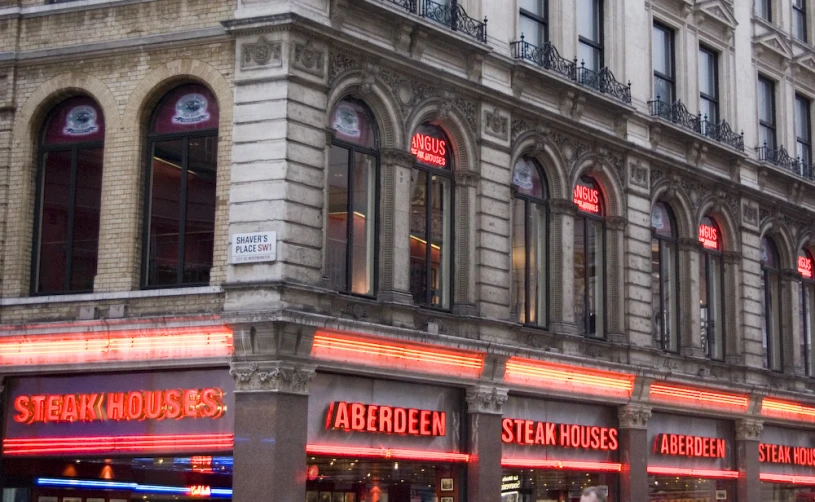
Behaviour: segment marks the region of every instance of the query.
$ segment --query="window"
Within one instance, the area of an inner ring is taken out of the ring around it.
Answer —
[[[758,76],[759,118],[759,137],[760,147],[765,147],[770,151],[775,150],[776,146],[775,103],[774,82],[762,76]]]
[[[145,287],[208,284],[213,261],[219,108],[216,100],[207,88],[198,84],[188,84],[173,89],[162,98],[154,112],[148,137],[149,156],[146,191],[143,283]]]
[[[33,294],[92,292],[97,268],[99,240],[101,195],[105,125],[104,116],[96,103],[90,97],[78,96],[63,101],[50,112],[43,131],[39,147],[39,162],[36,205],[31,288]]]
[[[700,102],[699,111],[703,118],[707,120],[709,124],[716,124],[719,120],[718,70],[717,53],[704,47],[700,47],[699,52],[699,76]]]
[[[793,12],[793,36],[799,40],[806,42],[807,40],[806,0],[792,0]]]
[[[363,295],[373,295],[375,286],[376,226],[378,151],[373,119],[367,108],[360,102],[345,100],[336,105],[331,121],[335,136],[331,146],[328,179],[328,213],[326,259],[327,274],[332,288],[345,292]]]
[[[452,206],[453,189],[452,170],[452,158],[450,144],[445,134],[436,126],[426,124],[419,127],[412,139],[411,152],[416,158],[411,177],[410,250],[410,276],[411,292],[416,303],[420,305],[449,309],[451,300]]]
[[[657,203],[653,208],[651,216],[652,238],[652,292],[653,336],[658,346],[667,351],[678,352],[679,348],[679,322],[678,301],[679,293],[678,270],[678,256],[675,220],[668,206],[663,203]]]
[[[772,22],[772,11],[771,4],[772,0],[756,0],[756,15],[766,20],[767,21]]]
[[[534,159],[524,157],[516,163],[513,175],[513,186],[516,190],[513,205],[513,246],[512,255],[513,277],[513,312],[518,312],[520,323],[545,326],[547,318],[547,230],[546,183],[539,165]]]
[[[704,250],[701,258],[699,283],[700,287],[700,311],[702,346],[709,358],[716,360],[724,360],[724,327],[723,292],[724,272],[722,250],[722,235],[719,227],[714,220],[709,217],[703,217],[699,226],[699,238]]]
[[[597,72],[604,66],[603,41],[603,27],[602,0],[579,0],[578,8],[579,56],[581,60],[581,64],[585,64],[585,68]]]
[[[674,102],[675,98],[674,50],[674,34],[672,30],[656,22],[653,27],[653,51],[654,93],[655,98],[659,101],[670,104]]]
[[[519,27],[525,41],[536,46],[541,46],[549,39],[548,24],[548,0],[520,0],[520,12]]]
[[[808,175],[812,161],[811,136],[811,125],[810,102],[808,99],[796,93],[795,100],[795,116],[796,138],[796,155],[800,162],[802,171],[801,174]]]
[[[798,271],[801,276],[801,280],[799,305],[802,318],[801,327],[802,332],[800,337],[801,345],[800,349],[804,360],[805,371],[808,376],[815,376],[815,347],[813,347],[813,331],[815,328],[815,277],[813,277],[813,258],[811,254],[808,250],[800,250],[798,257]]]
[[[574,201],[578,207],[578,213],[575,217],[574,234],[574,301],[575,317],[579,332],[587,337],[604,338],[604,237],[603,208],[599,189],[593,179],[585,177],[580,179],[574,190]]]
[[[770,239],[765,237],[761,242],[760,254],[761,262],[761,298],[763,318],[763,345],[765,349],[767,367],[774,371],[781,371],[783,366],[780,304],[781,300],[780,295],[781,288],[780,283],[780,265],[776,247]]]

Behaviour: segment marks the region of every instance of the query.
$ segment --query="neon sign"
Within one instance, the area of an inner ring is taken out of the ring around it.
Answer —
[[[610,451],[615,451],[618,447],[618,432],[615,428],[569,424],[561,424],[506,418],[502,422],[502,442],[524,445],[556,446],[566,448],[586,449]]]
[[[677,456],[711,458],[720,458],[724,459],[726,454],[726,439],[712,438],[688,435],[668,434],[660,434],[656,436],[654,444],[654,452],[664,455]]]
[[[573,200],[580,210],[592,213],[600,213],[599,200],[599,190],[581,185],[577,185],[574,189],[573,196]]]
[[[15,422],[28,425],[36,423],[62,423],[106,421],[129,421],[198,418],[220,418],[226,410],[223,400],[225,392],[219,388],[206,388],[204,389],[180,389],[102,393],[33,395],[20,395],[14,399],[14,408],[17,413],[14,417]]]
[[[712,226],[704,224],[700,224],[699,229],[699,240],[702,244],[704,248],[718,250],[719,248],[719,244],[718,229]]]
[[[415,156],[421,162],[440,167],[446,167],[446,162],[447,146],[445,140],[436,138],[420,133],[416,133],[413,137],[411,147],[411,154]]]
[[[189,495],[193,497],[210,497],[212,494],[211,487],[206,485],[194,485],[188,487],[189,491]]]
[[[798,270],[801,275],[806,278],[813,278],[813,266],[812,261],[809,257],[805,256],[798,256]]]
[[[357,403],[342,402],[330,402],[326,419],[326,429],[359,432],[395,434],[418,436],[446,436],[446,412]]]
[[[759,446],[759,462],[797,465],[809,467],[815,467],[815,448],[799,447],[760,443]]]

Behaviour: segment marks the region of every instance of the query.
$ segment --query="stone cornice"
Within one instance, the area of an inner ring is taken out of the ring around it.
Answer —
[[[619,429],[632,429],[647,430],[648,426],[648,422],[652,414],[651,407],[633,404],[621,406],[618,409]]]
[[[764,422],[762,420],[750,419],[738,419],[735,425],[736,440],[741,441],[759,441]]]
[[[235,380],[236,392],[270,392],[301,395],[308,395],[309,385],[315,374],[315,366],[293,363],[286,361],[273,361],[243,362],[235,361],[230,364],[230,374]]]
[[[508,398],[508,389],[489,386],[475,386],[467,389],[466,400],[468,413],[472,414],[476,413],[481,414],[502,415],[503,411],[503,406]]]

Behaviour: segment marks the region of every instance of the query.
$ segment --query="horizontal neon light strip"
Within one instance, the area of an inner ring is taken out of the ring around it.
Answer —
[[[619,463],[558,460],[542,460],[519,458],[503,458],[500,464],[504,467],[543,469],[551,469],[574,470],[601,472],[621,472],[623,466]]]
[[[790,415],[788,414],[796,415],[795,419],[803,421],[815,421],[815,407],[811,407],[805,406],[792,402],[783,401],[765,397],[762,401],[761,413],[764,415],[775,415],[779,414]]]
[[[388,366],[389,360],[413,363],[426,363],[438,367],[458,368],[479,373],[483,368],[484,356],[477,353],[469,353],[461,351],[449,351],[426,345],[393,343],[388,341],[344,336],[319,332],[314,337],[312,356],[328,359],[337,359],[337,352],[352,354],[357,358],[363,356],[365,362],[373,362]]]
[[[232,332],[225,325],[212,326],[94,332],[0,337],[0,366],[66,363],[77,363],[155,359],[176,359],[227,356],[233,353]]]
[[[3,440],[3,453],[9,455],[39,455],[73,453],[124,452],[142,452],[151,451],[160,452],[183,451],[213,451],[232,450],[234,442],[234,434],[191,434],[187,435],[98,436],[92,437],[55,437],[33,438],[11,438]]]
[[[766,473],[760,473],[759,477],[761,481],[769,482],[794,484],[803,485],[815,485],[815,476],[802,476]]]
[[[670,467],[648,466],[647,473],[653,475],[661,475],[687,477],[711,478],[724,479],[737,479],[740,475],[738,471],[726,470],[700,469],[689,469]]]
[[[557,363],[529,360],[513,357],[506,364],[506,377],[532,378],[552,386],[558,386],[564,383],[573,384],[603,390],[608,390],[630,394],[633,388],[635,375],[597,370]]]
[[[343,457],[353,457],[376,458],[400,460],[433,460],[453,462],[469,462],[470,454],[417,450],[389,448],[357,447],[322,445],[307,444],[306,449],[306,453],[312,455],[329,455]]]
[[[696,404],[702,406],[735,406],[747,409],[749,405],[749,397],[744,395],[733,394],[697,389],[674,385],[659,383],[652,383],[650,387],[650,397],[662,400],[678,400]]]
[[[190,495],[190,487],[178,487],[159,485],[143,485],[136,483],[117,482],[113,481],[81,480],[75,479],[44,478],[38,478],[35,482],[40,486],[63,487],[99,489],[125,490],[149,493],[163,493],[183,495]],[[211,497],[220,497],[231,498],[234,490],[225,488],[211,488]]]

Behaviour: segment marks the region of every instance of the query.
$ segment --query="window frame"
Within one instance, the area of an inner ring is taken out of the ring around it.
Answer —
[[[775,268],[767,266],[763,260],[760,264],[764,289],[763,293],[764,297],[763,315],[764,328],[767,337],[766,342],[766,357],[767,369],[774,372],[783,372],[784,364],[784,354],[783,347],[784,343],[783,330],[783,323],[780,310],[778,312],[778,325],[774,326],[775,322],[773,314],[773,309],[780,309],[780,296],[782,288],[780,264],[776,263]],[[773,345],[774,331],[769,331],[771,327],[778,330],[777,338],[779,345],[779,368],[774,368],[772,362],[775,355]],[[769,250],[774,253],[773,259],[777,262],[780,258],[780,256],[774,242],[767,237],[763,237],[773,248]],[[771,274],[775,277],[778,290],[774,296],[772,295],[770,278]],[[775,302],[771,302],[771,298],[775,298]]]
[[[721,238],[721,228],[716,219],[710,216],[706,216],[716,228],[720,237],[718,249],[702,248],[702,258],[703,262],[701,265],[705,267],[705,279],[707,296],[710,297],[711,293],[711,267],[710,263],[715,257],[720,261],[719,281],[719,301],[721,312],[717,313],[717,319],[711,323],[711,316],[708,314],[708,319],[705,336],[705,340],[716,339],[711,333],[715,331],[715,323],[717,320],[721,322],[721,331],[722,335],[721,346],[722,358],[713,357],[710,343],[706,343],[704,349],[707,357],[712,360],[717,361],[724,361],[727,356],[726,335],[727,337],[725,292],[725,278],[726,272],[724,258],[724,249]],[[710,312],[709,301],[704,305],[708,305],[708,312]],[[700,297],[700,307],[702,305]]]
[[[766,85],[768,86],[769,92],[771,98],[770,103],[772,123],[766,122],[761,117],[761,111],[764,107],[761,101],[762,92],[758,92],[759,106],[758,120],[759,122],[759,141],[762,128],[768,129],[772,132],[773,144],[771,149],[776,150],[778,142],[777,133],[777,121],[776,98],[776,82],[770,78],[763,75],[764,74],[758,74],[758,82],[759,86]],[[761,144],[760,147],[768,146]]]
[[[550,40],[549,24],[549,0],[535,0],[539,2],[542,8],[543,15],[539,16],[519,6],[519,29],[520,27],[520,17],[524,17],[533,21],[542,27],[543,36],[543,40],[537,40],[533,43],[528,40],[525,40],[526,42],[539,47]],[[519,35],[524,36],[522,32]]]
[[[581,35],[578,29],[578,45],[583,44],[599,52],[600,58],[600,62],[599,66],[595,71],[600,71],[605,65],[605,55],[604,42],[605,38],[604,21],[604,5],[603,0],[591,0],[596,9],[598,28],[598,35],[599,41],[596,42]],[[582,15],[578,11],[578,16]]]
[[[671,221],[673,231],[671,237],[659,234],[653,226],[651,227],[652,235],[652,247],[653,241],[657,241],[660,266],[659,294],[660,300],[660,317],[664,316],[665,308],[665,279],[662,273],[663,252],[664,246],[671,246],[674,258],[673,262],[674,274],[677,279],[673,287],[675,300],[671,306],[673,308],[672,317],[675,317],[678,332],[673,334],[676,340],[676,350],[672,349],[666,341],[665,331],[666,329],[666,319],[663,318],[660,323],[661,331],[659,338],[660,347],[663,351],[676,354],[680,352],[681,348],[681,340],[679,334],[679,325],[681,320],[680,309],[679,259],[678,252],[678,238],[676,234],[676,219],[670,207],[667,203],[659,201],[655,206],[659,204],[664,206]]]
[[[801,169],[809,170],[809,165],[812,164],[812,139],[811,100],[804,95],[796,92],[794,97],[795,105],[795,114],[796,122],[795,126],[796,146],[796,157],[798,145],[803,145],[804,149],[807,153],[808,158],[806,164],[801,166]],[[798,102],[803,102],[805,105],[806,112],[804,116],[806,123],[806,137],[803,138],[798,135],[797,111],[798,111]],[[798,158],[799,162],[802,162],[806,159]]]
[[[795,0],[791,1],[792,7],[792,28],[791,33],[792,37],[802,42],[807,43],[808,39],[807,4],[806,6],[808,0],[802,0],[800,9],[796,4]],[[797,15],[802,23],[803,32],[801,37],[795,32],[796,20]]]
[[[668,52],[671,75],[667,75],[660,72],[653,66],[653,55],[652,58],[652,67],[653,79],[652,84],[656,92],[655,80],[659,79],[670,84],[672,94],[670,102],[658,98],[656,94],[652,97],[655,99],[666,104],[670,105],[677,99],[676,84],[676,42],[675,40],[676,30],[654,18],[653,22],[652,35],[653,37],[653,29],[657,29],[669,35],[668,38],[669,48]],[[654,52],[654,42],[652,39],[651,48]]]
[[[714,96],[706,94],[700,89],[700,100],[703,100],[713,104],[713,108],[715,111],[715,116],[713,121],[709,116],[706,120],[710,123],[717,123],[721,121],[719,89],[720,82],[719,77],[719,52],[703,44],[699,44],[699,52],[708,54],[708,56],[712,58],[713,78],[713,87],[715,94]],[[700,61],[700,68],[701,66],[701,59]]]
[[[588,221],[600,223],[601,245],[602,254],[601,259],[602,273],[598,275],[603,277],[602,297],[601,301],[602,307],[602,323],[603,329],[602,333],[590,334],[588,329],[590,325],[588,312],[589,300],[590,268],[587,260],[584,269],[584,288],[583,299],[584,325],[581,329],[578,323],[578,334],[583,337],[594,340],[606,340],[608,328],[607,323],[607,283],[606,279],[607,261],[607,244],[605,218],[605,209],[602,198],[603,194],[598,181],[593,178],[582,177],[578,179],[577,184],[590,182],[598,191],[600,199],[600,214],[595,214],[577,209],[574,219],[585,218],[587,223],[583,225],[583,255],[588,257],[588,244],[589,228]]]
[[[802,308],[800,313],[802,322],[801,327],[801,340],[804,346],[804,365],[805,375],[811,378],[815,378],[815,365],[812,364],[812,354],[815,349],[815,344],[810,344],[807,335],[807,327],[811,330],[815,330],[815,311],[810,312],[808,308],[809,304],[805,298],[805,291],[808,290],[815,296],[815,276],[808,278],[800,276],[800,287],[799,294],[801,295],[799,301]],[[811,260],[815,263],[811,254],[805,247],[801,251]]]

